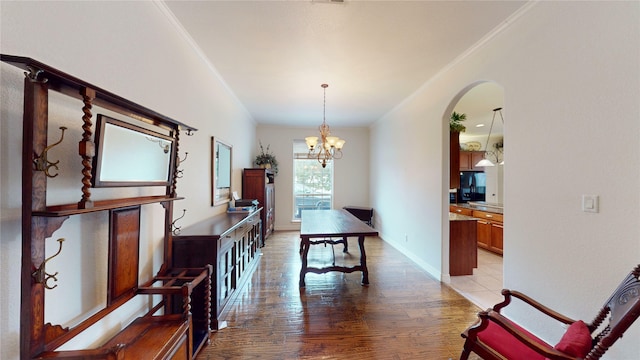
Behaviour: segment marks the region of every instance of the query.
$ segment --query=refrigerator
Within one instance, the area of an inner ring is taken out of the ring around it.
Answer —
[[[457,193],[458,195],[458,202],[479,201],[485,201],[486,197],[486,174],[481,171],[460,171],[460,188]]]

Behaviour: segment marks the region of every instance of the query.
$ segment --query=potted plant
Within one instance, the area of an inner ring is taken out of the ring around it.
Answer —
[[[462,122],[466,120],[466,114],[462,113],[462,114],[453,111],[450,117],[450,132],[465,132],[466,128],[462,123]]]
[[[265,151],[264,147],[260,141],[260,154],[256,156],[254,163],[257,166],[263,168],[267,168],[271,169],[274,173],[275,176],[278,172],[278,163],[276,159],[274,154],[270,152],[269,146],[268,144]]]

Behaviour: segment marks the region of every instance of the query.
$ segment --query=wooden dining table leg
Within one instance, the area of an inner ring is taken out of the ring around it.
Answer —
[[[362,285],[369,285],[368,270],[366,263],[366,254],[364,245],[365,237],[366,236],[360,235],[358,238],[358,242],[360,250],[361,255],[360,260],[360,265],[362,269]]]
[[[307,267],[308,263],[307,258],[310,246],[310,239],[308,238],[301,238],[301,262],[302,262],[300,274],[299,287],[305,287],[305,275],[307,271]]]

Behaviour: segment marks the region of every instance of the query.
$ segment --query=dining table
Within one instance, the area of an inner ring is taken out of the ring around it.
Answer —
[[[365,240],[367,236],[378,236],[378,231],[365,223],[344,209],[334,209],[330,210],[315,210],[303,211],[301,215],[300,246],[301,261],[302,263],[300,274],[299,287],[305,287],[305,274],[310,273],[322,274],[332,271],[347,273],[358,271],[362,272],[361,285],[368,285],[369,281],[367,265],[366,261]],[[308,254],[311,246],[321,244],[344,244],[344,252],[348,252],[348,246],[347,239],[350,237],[357,237],[360,254],[360,260],[358,265],[352,266],[336,266],[334,262],[331,266],[319,267],[314,267],[308,266]]]

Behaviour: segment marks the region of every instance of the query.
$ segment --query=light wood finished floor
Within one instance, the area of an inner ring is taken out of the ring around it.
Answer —
[[[211,344],[200,353],[196,360],[232,359],[458,359],[464,342],[459,334],[475,320],[479,308],[450,288],[436,280],[395,249],[378,238],[367,238],[366,245],[370,284],[367,288],[360,285],[361,273],[349,273],[306,274],[306,288],[298,288],[300,266],[299,245],[299,232],[275,232],[267,241],[260,263],[252,279],[242,291],[227,319],[228,326],[212,335]],[[343,254],[341,244],[335,247],[336,263],[349,265],[360,257],[356,239],[349,239],[349,254]],[[331,246],[314,245],[310,250],[309,265],[323,259],[331,260]]]

